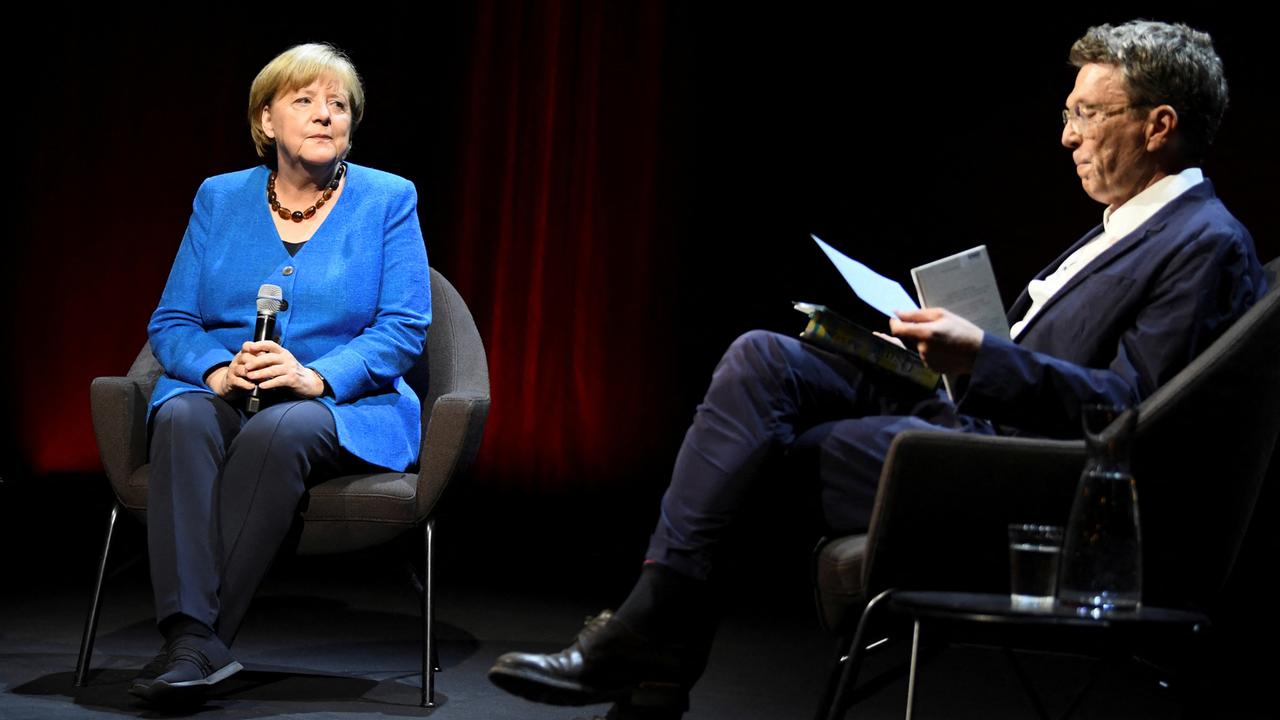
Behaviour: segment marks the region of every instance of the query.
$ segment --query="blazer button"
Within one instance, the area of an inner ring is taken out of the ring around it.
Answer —
[[[294,270],[293,266],[286,266],[282,271],[283,276],[289,276],[293,274]]]

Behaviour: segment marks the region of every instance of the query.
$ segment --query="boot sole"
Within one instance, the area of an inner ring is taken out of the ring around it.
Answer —
[[[564,706],[578,706],[611,702],[621,702],[641,707],[666,708],[683,710],[688,708],[688,694],[678,683],[642,682],[636,685],[607,689],[588,686],[574,681],[541,674],[530,670],[516,668],[494,667],[487,673],[491,681],[501,689],[528,700],[545,704]]]

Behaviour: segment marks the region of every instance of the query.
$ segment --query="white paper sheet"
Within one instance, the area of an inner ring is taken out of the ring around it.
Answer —
[[[1009,326],[986,247],[981,245],[912,269],[912,275],[918,295],[926,306],[946,308],[977,325],[985,332],[992,333],[1004,339],[1009,339]]]
[[[882,276],[872,270],[865,265],[843,254],[816,236],[811,234],[812,238],[829,258],[854,292],[866,303],[887,316],[892,316],[895,310],[919,309],[916,302],[899,283]]]

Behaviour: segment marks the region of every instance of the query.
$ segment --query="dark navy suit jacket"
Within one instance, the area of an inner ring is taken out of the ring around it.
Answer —
[[[1224,208],[1207,180],[1183,193],[1083,268],[1037,312],[1015,342],[986,334],[958,408],[961,413],[991,420],[1010,431],[1060,437],[1080,436],[1080,407],[1086,403],[1136,405],[1195,358],[1266,291],[1266,283],[1249,232]],[[1074,251],[1103,231],[1098,225],[1036,276],[1044,279]],[[1031,302],[1025,289],[1008,313],[1012,322],[1023,318]]]

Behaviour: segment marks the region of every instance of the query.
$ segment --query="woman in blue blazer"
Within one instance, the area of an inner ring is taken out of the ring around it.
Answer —
[[[159,706],[199,702],[210,687],[241,669],[228,650],[253,594],[286,533],[307,485],[367,465],[402,471],[415,461],[421,433],[419,400],[401,377],[422,352],[430,319],[429,273],[412,184],[402,178],[344,161],[365,105],[361,83],[347,56],[329,45],[300,45],[280,54],[259,73],[251,89],[248,115],[254,142],[267,165],[206,179],[196,195],[192,216],[148,331],[153,351],[165,371],[152,396],[148,538],[157,620],[166,644],[130,687],[132,692]],[[256,300],[263,284],[281,288],[274,339],[253,343]],[[255,386],[263,399],[261,411],[248,413],[245,400]]]

